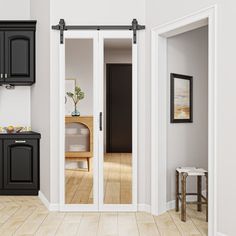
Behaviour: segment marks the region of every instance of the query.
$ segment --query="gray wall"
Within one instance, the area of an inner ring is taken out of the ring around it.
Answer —
[[[76,79],[76,84],[80,86],[82,90],[85,94],[85,98],[78,103],[78,109],[82,115],[93,115],[93,39],[70,39],[66,40],[65,47],[65,68],[66,78],[72,78]]]
[[[167,141],[167,201],[175,200],[175,168],[182,166],[194,166],[207,169],[208,149],[208,90],[208,27],[206,26],[195,30],[172,37],[167,40],[167,46],[168,74],[175,73],[193,76],[193,123],[172,123],[168,122]],[[190,177],[188,179],[188,192],[196,192],[196,178]],[[168,109],[169,114],[168,119],[170,116],[170,109]],[[168,77],[168,81],[170,84],[170,78]],[[170,101],[170,96],[167,97]]]
[[[9,90],[4,87],[0,86],[0,126],[7,126],[11,125],[16,126],[31,126],[30,113],[30,96],[31,88],[28,86],[16,86],[14,90]],[[29,5],[31,0],[20,0],[22,1],[14,0],[0,0],[0,10],[1,8],[0,20],[30,20],[30,9]]]
[[[31,87],[31,113],[32,129],[41,133],[42,136],[40,146],[40,187],[42,192],[50,202],[50,153],[51,149],[50,142],[50,1],[46,0],[30,0],[31,19],[37,19],[36,44],[36,84]]]

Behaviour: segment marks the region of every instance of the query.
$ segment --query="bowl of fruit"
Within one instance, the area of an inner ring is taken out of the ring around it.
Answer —
[[[9,126],[4,128],[7,134],[8,133],[19,133],[22,129],[24,127],[15,127],[11,125]]]

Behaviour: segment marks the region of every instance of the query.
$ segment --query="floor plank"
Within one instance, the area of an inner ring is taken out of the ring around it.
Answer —
[[[143,212],[137,212],[136,214],[136,218],[139,231],[139,235],[144,236],[158,236],[160,235],[155,223],[153,216],[151,214]]]
[[[55,235],[55,232],[56,234],[58,228],[61,224],[65,215],[64,213],[54,212],[50,212],[47,216],[46,218],[40,226],[35,235],[42,236],[48,236]]]
[[[33,212],[36,208],[37,207],[33,207],[23,206],[19,208],[18,208],[16,212],[4,223],[0,229],[0,235],[8,236],[13,235],[16,231],[25,221]]]
[[[178,229],[182,235],[189,235],[200,236],[201,234],[199,230],[196,227],[192,221],[190,217],[187,217],[186,222],[181,221],[180,216],[180,212],[175,212],[175,210],[174,210],[169,211],[169,212],[172,218]]]
[[[49,213],[47,209],[44,207],[38,207],[28,219],[22,225],[16,232],[15,235],[34,235],[37,231],[40,226],[44,220],[45,220]]]
[[[118,235],[121,236],[127,235],[130,236],[137,236],[139,235],[138,226],[136,220],[135,214],[133,213],[118,213]]]
[[[161,235],[166,236],[179,236],[181,235],[180,232],[168,212],[165,213],[159,216],[155,216],[154,218],[159,231]]]
[[[118,218],[117,213],[101,213],[99,221],[98,232],[98,236],[113,235],[118,235]]]
[[[82,236],[86,235],[87,236],[93,236],[97,235],[98,227],[99,223],[100,213],[84,213],[81,220],[79,228],[77,235]]]
[[[49,212],[39,199],[38,197],[26,197],[28,196],[10,197],[5,196],[0,198],[0,235],[7,236],[13,235],[20,236],[41,235],[46,236],[51,235],[64,236],[73,236],[77,235],[82,236],[103,236],[107,235],[120,236],[180,236],[193,235],[197,236],[202,235],[206,236],[208,226],[205,220],[205,214],[206,208],[203,206],[203,212],[199,212],[196,210],[196,206],[187,206],[187,222],[182,222],[180,219],[180,213],[175,212],[175,210],[171,210],[159,216],[153,216],[150,214],[143,212],[128,212],[90,213],[77,213]]]
[[[82,213],[66,213],[66,214],[63,221],[59,227],[56,233],[56,236],[66,236],[64,235],[71,236],[75,236],[77,234],[81,220],[82,216]]]

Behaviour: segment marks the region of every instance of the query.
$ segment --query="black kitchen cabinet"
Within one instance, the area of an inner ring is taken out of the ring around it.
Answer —
[[[0,170],[1,174],[0,179],[0,195],[37,195],[39,188],[39,146],[40,134],[33,132],[23,132],[25,133],[13,134],[0,134]]]
[[[0,84],[23,85],[30,85],[35,83],[35,37],[36,21],[0,21],[0,48],[1,46],[0,55]]]
[[[2,189],[3,185],[3,170],[2,172],[3,168],[3,147],[2,140],[0,140],[0,191]]]
[[[2,82],[4,77],[3,78],[4,66],[4,32],[1,32],[0,30],[0,83]]]

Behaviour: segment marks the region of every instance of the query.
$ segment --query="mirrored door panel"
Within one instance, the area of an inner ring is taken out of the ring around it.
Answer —
[[[103,122],[104,126],[103,133],[104,144],[103,151],[103,188],[104,204],[132,204],[132,39],[111,38],[113,39],[104,39],[104,63],[103,104],[103,111],[104,117]]]
[[[93,76],[94,70],[93,55],[93,39],[66,39],[65,42],[65,173],[65,204],[93,204],[94,202],[94,151],[93,139],[94,135],[94,118],[93,89],[94,85]]]

